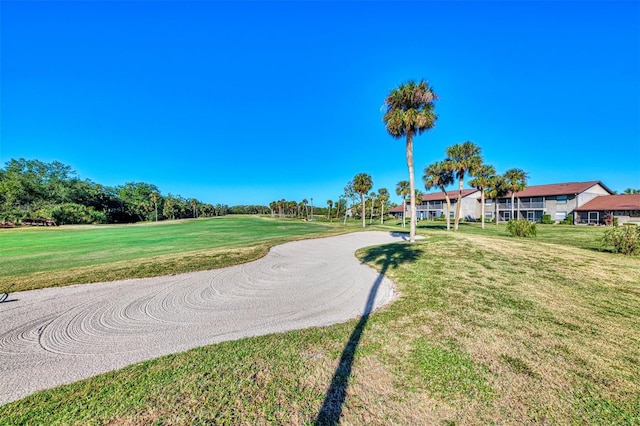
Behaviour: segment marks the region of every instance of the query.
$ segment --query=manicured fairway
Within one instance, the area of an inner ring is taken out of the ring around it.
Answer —
[[[233,216],[220,218],[113,226],[8,229],[0,230],[0,290],[9,283],[16,282],[13,291],[75,283],[109,280],[121,278],[150,276],[217,267],[223,258],[238,257],[231,264],[258,257],[269,249],[265,242],[275,243],[312,234],[322,234],[332,231],[331,227],[315,222],[273,220],[266,218]]]
[[[1,407],[0,424],[337,424],[513,424],[640,425],[640,259],[599,252],[593,249],[477,232],[455,234],[422,229],[425,239],[413,244],[394,244],[360,251],[360,258],[396,281],[401,296],[391,306],[365,320],[222,343],[142,363],[74,384],[36,394]],[[590,239],[592,230],[585,230],[585,241]]]

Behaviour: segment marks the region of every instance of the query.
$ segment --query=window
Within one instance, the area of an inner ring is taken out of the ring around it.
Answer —
[[[492,200],[490,199],[485,199],[485,205],[492,205]]]
[[[561,221],[566,219],[567,217],[567,212],[565,211],[557,211],[556,214],[556,220],[560,220]]]
[[[563,196],[557,196],[556,198],[557,204],[566,204],[567,202],[567,196],[565,195],[561,195]]]

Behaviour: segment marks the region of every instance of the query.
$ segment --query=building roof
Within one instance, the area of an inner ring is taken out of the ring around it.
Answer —
[[[609,193],[613,193],[610,189],[605,186],[601,181],[589,181],[587,182],[574,182],[555,184],[528,186],[523,190],[515,193],[515,197],[537,197],[546,196],[569,195],[579,194],[586,191],[592,187],[598,184]],[[510,193],[507,195],[510,197]]]
[[[640,194],[624,194],[622,195],[611,195],[599,196],[591,200],[580,207],[573,209],[577,211],[598,211],[619,210],[617,211],[626,210],[640,210]]]
[[[445,196],[444,192],[437,192],[435,193],[424,194],[422,197],[422,201],[445,201]],[[459,191],[457,190],[446,191],[450,200],[458,200]],[[470,195],[479,191],[480,190],[474,189],[464,189],[462,192],[462,198],[466,197]]]
[[[400,205],[393,208],[388,211],[390,213],[399,213],[403,212],[403,207],[404,206]]]

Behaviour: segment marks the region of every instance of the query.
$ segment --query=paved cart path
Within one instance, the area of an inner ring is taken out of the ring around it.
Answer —
[[[76,381],[145,360],[227,340],[342,322],[361,314],[378,275],[373,269],[359,263],[354,254],[356,249],[372,245],[401,241],[403,235],[381,232],[364,232],[325,238],[287,243],[273,248],[265,257],[251,263],[215,270],[143,279],[136,279],[12,293],[7,301],[0,304],[0,405],[16,400],[37,391]],[[374,309],[388,303],[394,296],[393,284],[385,278],[377,290]]]

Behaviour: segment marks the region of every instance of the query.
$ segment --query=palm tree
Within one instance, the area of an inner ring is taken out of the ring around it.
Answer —
[[[410,183],[404,180],[397,183],[396,190],[396,194],[402,197],[403,205],[403,222],[402,227],[406,227],[405,221],[406,211],[406,202],[407,198],[410,194]]]
[[[376,194],[375,192],[371,192],[368,197],[368,200],[370,204],[370,225],[374,224],[373,223],[373,218],[374,208],[376,200]]]
[[[524,190],[526,186],[527,175],[524,171],[520,169],[515,168],[509,170],[504,173],[504,187],[511,192],[511,219],[515,219],[514,212],[515,208],[514,204],[515,194],[516,192]]]
[[[464,185],[464,178],[465,174],[480,166],[482,159],[480,155],[481,148],[469,141],[453,145],[447,148],[446,151],[447,159],[450,160],[453,166],[455,175],[459,182],[459,193],[454,222],[454,231],[458,232],[461,211],[463,187]]]
[[[504,177],[500,175],[495,175],[491,178],[490,178],[486,189],[488,197],[494,199],[495,209],[495,213],[496,227],[498,226],[499,218],[498,199],[503,197],[507,195],[508,191],[505,186]]]
[[[193,212],[194,218],[197,218],[198,214],[197,212],[198,200],[194,198],[191,198],[189,201],[193,209]]]
[[[329,200],[327,200],[328,209],[328,213],[327,218],[328,220],[332,221],[331,212],[333,206],[333,202],[330,198]]]
[[[450,230],[450,220],[451,202],[445,187],[454,183],[454,177],[453,164],[449,161],[445,161],[441,162],[436,162],[426,167],[424,172],[423,179],[425,185],[425,189],[429,190],[434,187],[440,188],[444,194],[447,206],[446,218],[447,230]]]
[[[380,203],[381,224],[385,223],[384,222],[384,207],[387,202],[389,198],[389,193],[387,189],[385,188],[380,188],[378,191],[378,200]]]
[[[410,242],[415,242],[416,213],[414,171],[413,150],[413,141],[414,135],[419,135],[423,132],[434,127],[437,117],[434,111],[434,103],[438,97],[426,81],[422,80],[418,83],[412,81],[402,84],[397,88],[391,91],[385,100],[386,112],[383,117],[388,133],[396,139],[406,137],[406,156],[409,175],[409,181],[411,201]]]
[[[490,165],[482,165],[475,169],[471,174],[474,178],[468,182],[469,184],[474,187],[481,191],[481,228],[485,230],[485,189],[489,188],[491,184],[491,181],[494,177],[496,172],[494,167]]]
[[[370,175],[366,173],[359,173],[354,177],[353,184],[353,188],[355,192],[361,196],[362,214],[362,219],[363,227],[367,226],[366,225],[365,200],[365,194],[370,190],[373,185],[372,179]]]
[[[150,194],[150,198],[154,205],[155,209],[155,220],[157,223],[158,219],[158,206],[159,196],[158,192],[153,192]]]

